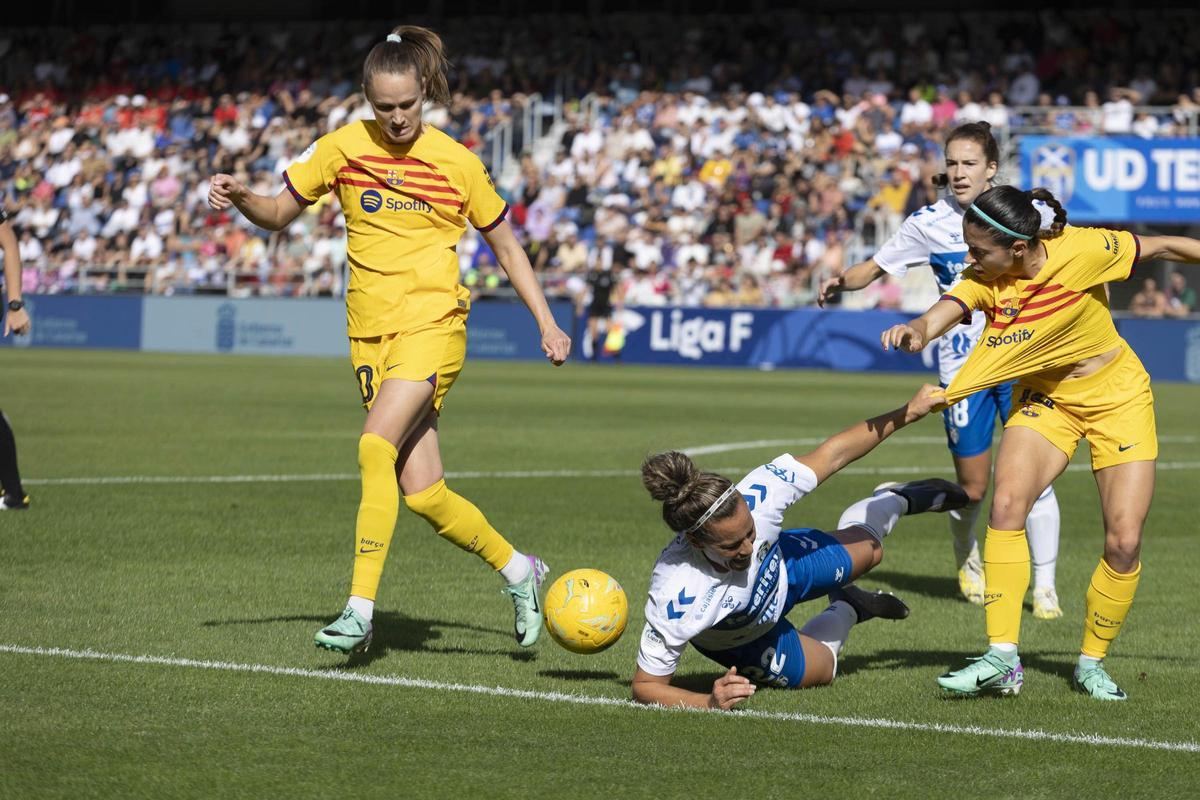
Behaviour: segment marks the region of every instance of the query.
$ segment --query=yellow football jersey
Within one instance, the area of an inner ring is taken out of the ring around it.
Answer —
[[[989,321],[984,333],[946,391],[950,404],[981,390],[1019,378],[1064,367],[1115,349],[1122,341],[1113,323],[1103,283],[1127,279],[1139,257],[1140,243],[1131,232],[1067,226],[1060,236],[1043,241],[1048,258],[1032,280],[1003,276],[991,283],[979,279],[973,269],[964,270],[962,280],[942,297],[960,304],[967,322],[975,309],[984,311]]]
[[[414,329],[469,312],[469,291],[460,285],[456,247],[468,223],[485,232],[502,222],[508,210],[478,157],[443,132],[429,125],[410,146],[398,146],[385,142],[374,119],[350,123],[318,139],[283,174],[286,186],[300,204],[309,205],[333,189],[343,209],[347,229],[350,278],[347,290],[348,334],[358,339]]]

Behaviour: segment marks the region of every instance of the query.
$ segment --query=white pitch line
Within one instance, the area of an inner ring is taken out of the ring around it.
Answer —
[[[188,476],[153,476],[145,475],[48,478],[23,480],[23,484],[43,486],[193,484],[284,483],[360,480],[359,473],[315,473],[311,474],[267,474]],[[638,470],[610,469],[606,470],[535,470],[447,472],[445,478],[452,479],[602,478],[624,478],[641,476]],[[954,474],[950,464],[932,465],[902,465],[871,467],[861,466],[843,468],[838,475],[903,475],[916,474],[945,475]],[[1156,463],[1159,470],[1200,470],[1199,461],[1160,462]],[[747,469],[746,465],[707,468],[714,472],[736,474]],[[1067,466],[1067,472],[1091,472],[1091,467],[1086,462]]]
[[[653,706],[644,706],[622,698],[517,689],[495,686],[450,683],[390,675],[376,675],[170,657],[99,652],[89,649],[80,650],[0,644],[0,653],[147,665],[166,666],[382,685],[581,705],[614,707],[633,711],[679,713]],[[730,720],[753,719],[919,732],[926,733],[989,737],[1194,753],[1200,753],[1200,743],[1185,741],[1165,741],[1126,737],[1112,737],[1093,734],[1058,733],[1034,729],[1010,729],[914,722],[877,718],[828,716],[795,712],[774,712],[742,709],[732,713],[696,709],[693,713],[714,714]]]

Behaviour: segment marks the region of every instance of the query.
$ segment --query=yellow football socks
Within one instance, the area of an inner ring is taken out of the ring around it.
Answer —
[[[399,510],[399,491],[395,471],[398,454],[396,448],[385,439],[375,434],[365,433],[359,439],[359,463],[362,480],[362,496],[356,521],[356,545],[351,594],[371,600],[375,599],[380,580]]]
[[[448,489],[442,479],[421,492],[405,496],[405,502],[411,510],[425,519],[440,535],[460,548],[478,555],[497,571],[505,567],[513,556],[514,550],[511,544],[497,531],[492,527],[480,510],[469,501]]]
[[[1019,641],[1019,636],[1023,601],[1030,581],[1030,555],[1025,530],[1007,531],[994,530],[990,525],[987,529],[984,550],[985,595],[984,600],[987,632],[990,644],[1009,643],[1016,645]]]
[[[1083,655],[1098,659],[1104,658],[1111,643],[1120,631],[1132,603],[1140,579],[1141,563],[1132,573],[1124,574],[1115,572],[1102,557],[1093,574],[1086,597],[1086,619],[1081,650]]]

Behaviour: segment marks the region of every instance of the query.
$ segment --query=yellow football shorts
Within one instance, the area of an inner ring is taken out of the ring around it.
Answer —
[[[1149,375],[1132,349],[1122,342],[1122,350],[1111,362],[1092,375],[1057,382],[1041,381],[1035,375],[1022,379],[1013,390],[1012,407],[1006,426],[1021,426],[1037,431],[1070,458],[1074,455],[1079,439],[1084,438],[1090,443],[1093,470],[1130,462],[1157,459],[1158,451],[1154,407]]]
[[[434,325],[425,326],[412,330],[364,338],[350,338],[350,356],[361,394],[363,408],[370,409],[383,381],[390,379],[430,382],[434,386],[433,409],[440,414],[446,395],[464,365],[466,353],[466,319],[456,316]]]

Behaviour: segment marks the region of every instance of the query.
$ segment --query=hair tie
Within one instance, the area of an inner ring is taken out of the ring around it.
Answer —
[[[972,204],[968,210],[972,211],[988,224],[997,230],[1008,235],[1020,240],[1027,241],[1032,240],[1032,236],[1019,233],[1001,224],[989,216],[975,204]]]
[[[386,37],[386,41],[391,42],[397,43],[401,43],[402,39],[401,35],[393,33],[394,34],[390,34]]]

